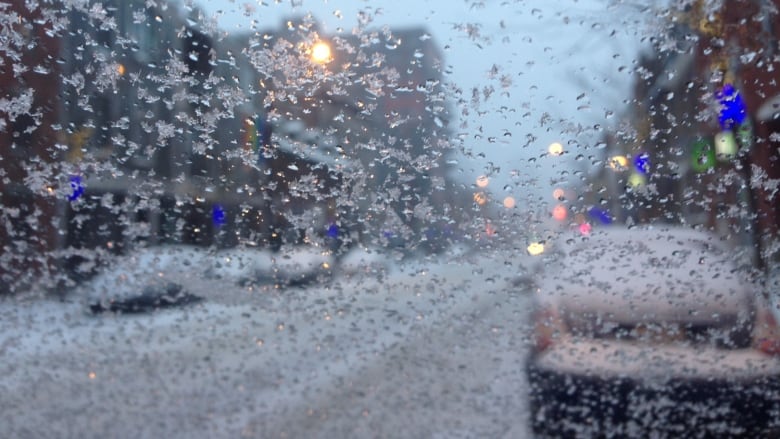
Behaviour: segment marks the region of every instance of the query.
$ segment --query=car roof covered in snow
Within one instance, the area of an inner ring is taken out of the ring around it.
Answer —
[[[706,322],[723,317],[750,311],[755,290],[735,264],[732,251],[715,237],[706,233],[679,227],[664,226],[660,227],[609,227],[596,230],[589,236],[568,244],[561,249],[562,257],[556,258],[539,287],[540,302],[555,303],[562,311],[603,315],[614,321],[629,322],[675,321],[682,322]]]

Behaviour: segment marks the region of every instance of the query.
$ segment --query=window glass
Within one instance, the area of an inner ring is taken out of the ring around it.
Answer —
[[[780,435],[780,311],[780,205],[778,7],[776,0],[560,1],[351,1],[31,0],[0,3],[0,355],[0,409],[5,415],[0,437],[500,437],[767,436]]]

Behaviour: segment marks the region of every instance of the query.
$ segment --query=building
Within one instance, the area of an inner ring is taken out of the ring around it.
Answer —
[[[755,244],[756,260],[766,263],[778,257],[779,194],[776,189],[780,176],[779,138],[775,133],[779,127],[769,107],[780,89],[773,73],[780,67],[777,46],[780,30],[779,1],[738,0],[715,5],[699,1],[671,16],[666,35],[660,36],[650,51],[641,55],[636,76],[636,86],[622,125],[610,135],[604,161],[591,195],[591,204],[600,205],[599,200],[607,200],[606,210],[617,220],[680,222],[704,227],[736,242]]]
[[[387,234],[373,233],[386,227],[408,236],[439,220],[454,200],[447,159],[450,155],[447,99],[443,95],[441,54],[424,29],[372,31],[362,35],[324,35],[309,17],[285,19],[281,27],[225,38],[219,53],[230,53],[229,61],[218,65],[219,76],[235,78],[248,101],[240,107],[244,126],[225,119],[223,132],[234,133],[232,142],[241,137],[258,139],[251,134],[260,125],[270,126],[273,133],[257,153],[258,165],[269,172],[249,178],[265,189],[266,206],[263,212],[252,213],[252,217],[265,217],[273,230],[292,226],[312,240],[337,228],[350,234],[344,238],[366,242]],[[315,191],[300,190],[302,181],[315,182]],[[321,60],[314,55],[317,49],[326,51]]]
[[[9,282],[23,272],[33,278],[46,271],[53,279],[65,271],[70,277],[47,282],[53,286],[89,276],[112,255],[136,246],[181,243],[222,247],[306,242],[331,248],[337,243],[399,240],[416,247],[427,229],[453,223],[454,184],[449,180],[449,111],[442,81],[442,56],[425,29],[367,30],[359,35],[324,35],[311,17],[293,18],[261,32],[224,35],[194,7],[165,2],[106,0],[37,6],[32,10],[17,2],[3,8],[19,17],[5,26],[22,38],[3,53],[2,78],[5,128],[0,135],[4,227],[3,276]]]
[[[62,154],[58,146],[61,139],[55,128],[60,119],[61,107],[58,91],[60,40],[54,36],[59,24],[56,3],[12,2],[0,5],[0,31],[3,35],[3,47],[0,51],[0,155],[0,243],[0,293],[17,291],[37,283],[53,287],[57,282],[56,265],[53,252],[60,246],[60,236],[53,221],[57,216],[55,189],[61,181],[55,182]]]

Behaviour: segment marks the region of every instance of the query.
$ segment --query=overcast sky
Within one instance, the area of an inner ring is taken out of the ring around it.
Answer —
[[[475,162],[463,161],[461,178],[465,183],[500,166],[500,171],[492,175],[491,189],[520,198],[549,194],[577,154],[588,153],[597,140],[599,132],[594,126],[608,127],[615,120],[608,112],[619,112],[630,90],[632,61],[637,57],[643,17],[629,7],[607,8],[608,0],[594,0],[549,2],[541,0],[518,1],[406,0],[375,1],[341,0],[197,1],[209,18],[217,18],[220,29],[231,32],[279,27],[285,17],[310,13],[320,22],[325,34],[353,31],[362,12],[372,17],[371,27],[426,27],[443,51],[449,68],[446,80],[456,85],[469,100],[472,90],[492,86],[497,90],[489,99],[469,109],[469,116],[456,122],[465,147],[482,156]],[[554,159],[543,156],[551,142],[560,142],[566,146],[566,155]],[[512,83],[502,86],[501,77]]]

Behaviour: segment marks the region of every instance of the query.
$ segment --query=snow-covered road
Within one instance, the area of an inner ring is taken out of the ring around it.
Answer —
[[[230,277],[177,276],[189,291],[207,299],[189,307],[136,315],[88,314],[85,299],[64,303],[43,300],[0,302],[0,438],[91,437],[306,437],[527,437],[526,384],[522,366],[527,349],[527,288],[514,284],[524,269],[520,259],[474,255],[386,267],[376,274],[337,273],[332,279],[302,287],[279,288],[271,284],[242,287]]]

